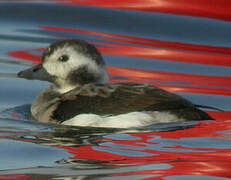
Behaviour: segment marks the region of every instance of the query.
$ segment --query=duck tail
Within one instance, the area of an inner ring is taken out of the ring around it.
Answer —
[[[224,110],[214,107],[210,106],[203,105],[199,105],[195,104],[194,106],[198,108],[203,108],[216,110],[222,112],[224,112]]]

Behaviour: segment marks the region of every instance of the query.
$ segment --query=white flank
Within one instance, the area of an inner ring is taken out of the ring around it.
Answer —
[[[66,125],[77,126],[101,127],[122,128],[127,128],[142,127],[156,123],[165,123],[172,122],[181,121],[184,119],[180,119],[176,116],[167,112],[161,112],[155,111],[153,112],[130,112],[130,113],[113,116],[107,116],[105,117],[94,114],[81,114],[76,116],[69,120],[64,121],[62,124]]]

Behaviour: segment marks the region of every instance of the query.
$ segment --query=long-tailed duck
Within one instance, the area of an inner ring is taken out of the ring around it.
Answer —
[[[36,99],[31,107],[32,116],[37,120],[41,122],[48,122],[61,123],[67,125],[102,127],[107,127],[126,128],[146,126],[155,123],[180,122],[191,120],[207,120],[212,119],[208,114],[198,108],[190,102],[179,96],[150,85],[131,83],[126,83],[108,84],[109,78],[105,63],[101,55],[93,45],[81,40],[63,40],[50,45],[44,52],[42,56],[42,63],[26,70],[18,73],[18,77],[22,78],[48,81],[54,83],[43,91]]]

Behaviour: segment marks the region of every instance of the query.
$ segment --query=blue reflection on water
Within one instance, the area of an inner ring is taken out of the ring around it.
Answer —
[[[72,157],[71,156],[71,155],[65,151],[61,149],[57,149],[50,147],[43,146],[32,143],[3,139],[1,139],[0,142],[0,157],[1,161],[0,166],[0,170],[20,169],[25,168],[43,166],[57,166],[56,160],[57,161],[66,158]]]
[[[230,38],[231,23],[219,20],[204,18],[199,18],[168,14],[154,13],[131,11],[124,11],[111,9],[80,6],[69,6],[46,3],[5,3],[0,6],[1,18],[9,23],[22,22],[25,24],[29,24],[32,26],[37,26],[41,25],[45,26],[66,27],[74,29],[77,27],[83,29],[107,33],[128,35],[131,36],[168,41],[188,43],[194,44],[213,45],[225,47],[230,47],[231,37]],[[41,12],[38,16],[37,12]],[[35,8],[38,11],[34,11]]]
[[[71,153],[76,153],[75,159],[70,158],[74,156],[64,148],[68,147],[75,148],[89,146],[96,151],[121,156],[125,158],[150,157],[156,158],[158,154],[144,151],[148,150],[175,153],[205,153],[231,149],[230,140],[214,138],[184,138],[175,140],[154,136],[146,142],[135,142],[143,139],[129,135],[125,132],[121,132],[91,129],[76,129],[60,127],[28,121],[28,109],[20,105],[31,104],[40,91],[48,86],[48,82],[30,81],[0,76],[0,110],[10,108],[0,114],[0,160],[0,174],[36,174],[60,176],[93,176],[106,175],[105,179],[114,179],[118,177],[106,176],[112,174],[172,169],[169,164],[159,164],[141,165],[122,167],[114,162],[119,168],[102,163],[112,163],[89,160],[87,154],[84,160],[78,158],[78,150]],[[33,64],[26,63],[8,55],[9,52],[22,51],[28,51],[34,49],[47,47],[50,43],[62,38],[79,38],[95,42],[108,42],[108,38],[103,40],[101,36],[93,36],[67,32],[46,31],[41,29],[42,26],[49,26],[61,28],[86,30],[148,39],[197,45],[210,45],[214,47],[231,47],[231,23],[219,20],[204,18],[197,18],[168,14],[128,11],[91,7],[60,5],[53,3],[40,2],[36,3],[23,2],[17,3],[1,3],[0,10],[0,73],[15,73]],[[183,63],[137,58],[104,55],[108,65],[120,67],[130,67],[145,70],[155,70],[163,72],[175,72],[188,74],[230,76],[230,68]],[[209,105],[230,111],[230,98],[226,96],[204,95],[187,93],[182,95],[196,104]],[[189,180],[193,179],[214,180],[227,178],[204,176],[173,176],[164,178],[169,180],[178,179]],[[113,143],[117,141],[133,141],[142,146],[124,145]],[[134,178],[155,178],[161,175],[133,175],[125,177]],[[148,130],[158,129],[177,130],[168,128],[172,125],[156,125]],[[220,136],[231,137],[221,133],[230,133],[230,130],[221,132]],[[113,139],[109,142],[96,141],[104,139]],[[14,113],[18,113],[18,118],[12,119]],[[32,54],[39,56],[41,52],[32,52]],[[177,127],[186,128],[184,124],[179,124]],[[189,149],[174,149],[175,146]],[[165,80],[166,84],[175,83]],[[70,160],[69,164],[62,163],[68,160]],[[229,86],[221,88],[229,90]],[[19,105],[22,109],[14,108]],[[212,87],[216,89],[221,87]]]

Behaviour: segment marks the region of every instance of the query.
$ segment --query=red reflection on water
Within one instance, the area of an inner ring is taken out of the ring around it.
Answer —
[[[41,58],[37,56],[30,53],[30,51],[13,51],[15,52],[11,52],[7,54],[11,57],[17,58],[23,60],[30,61],[35,63],[39,63],[41,62]]]
[[[127,56],[141,58],[155,59],[187,63],[196,64],[200,64],[222,66],[231,66],[231,48],[227,48],[204,46],[167,42],[159,41],[127,36],[104,33],[60,28],[48,27],[42,27],[40,28],[46,31],[57,31],[82,34],[99,37],[105,43],[93,42],[96,45],[103,45],[103,47],[98,47],[99,51],[103,54],[118,56]],[[230,77],[205,76],[163,72],[134,69],[129,68],[107,67],[111,76],[117,76],[129,78],[127,81],[134,81],[144,83],[144,82],[152,84],[165,89],[166,90],[173,92],[197,93],[223,95],[230,95],[231,79]],[[35,51],[42,51],[42,49],[37,50],[27,51],[18,51],[9,53],[10,56],[24,60],[28,60],[37,63],[41,62],[38,56],[31,54]],[[109,44],[113,41],[121,43],[123,45]],[[166,81],[176,82],[170,84]],[[142,44],[144,47],[137,46]],[[111,82],[117,82],[115,80]]]
[[[157,86],[171,92],[180,93],[180,92],[189,93],[213,94],[218,95],[226,95],[230,96],[231,94],[230,89],[226,89],[227,87],[229,88],[231,84],[231,77],[204,76],[196,75],[190,75],[175,73],[170,73],[154,71],[142,70],[132,69],[128,68],[124,68],[112,67],[108,66],[108,71],[111,76],[117,76],[129,78],[130,79],[125,81],[141,82],[141,83],[149,81],[149,83]],[[9,56],[20,59],[34,62],[39,64],[41,61],[40,57],[34,55],[27,51],[18,51],[16,52],[12,52],[8,54]],[[172,84],[165,83],[166,80],[176,82],[175,84],[171,83]],[[112,83],[117,82],[116,80],[112,80]],[[151,81],[158,81],[156,83]]]
[[[139,140],[124,140],[102,139],[102,143],[96,147],[100,148],[113,149],[112,153],[110,153],[98,150],[96,151],[93,146],[69,147],[60,147],[65,149],[70,153],[74,155],[73,159],[80,159],[97,160],[111,162],[108,165],[119,165],[126,167],[129,164],[139,166],[150,164],[165,164],[171,166],[170,168],[164,168],[160,170],[152,169],[154,170],[139,171],[128,173],[123,173],[113,174],[113,176],[139,175],[143,174],[148,175],[161,175],[160,179],[165,177],[177,175],[195,175],[208,176],[231,177],[230,168],[230,164],[231,158],[230,153],[230,149],[217,149],[215,144],[213,148],[201,148],[199,145],[198,148],[188,148],[181,146],[168,147],[172,143],[164,145],[160,150],[153,148],[145,148],[146,146],[158,144],[152,137],[159,137],[163,139],[171,139],[180,140],[183,138],[214,138],[222,140],[225,139],[231,140],[231,134],[227,133],[228,137],[224,137],[222,132],[230,129],[231,120],[226,120],[224,121],[214,121],[207,123],[199,123],[193,128],[192,128],[170,132],[144,133],[136,134],[131,134],[129,135],[141,139]],[[117,150],[127,150],[147,153],[152,154],[154,156],[134,157],[129,156],[129,152],[127,155],[119,155],[113,152]],[[130,147],[144,147],[144,150],[128,149],[125,147],[110,147],[104,144],[104,142],[110,142],[119,145],[126,145]],[[178,150],[192,150],[196,152],[176,152]],[[170,148],[176,151],[170,152]],[[230,118],[231,113],[229,113]]]
[[[116,75],[129,78],[136,81],[148,80],[165,81],[170,81],[177,82],[179,83],[173,84],[172,84],[168,88],[168,85],[160,82],[158,86],[163,88],[164,89],[174,92],[191,92],[198,93],[230,95],[231,95],[230,89],[226,90],[225,87],[230,87],[231,79],[231,77],[224,77],[210,76],[190,75],[175,73],[169,73],[153,71],[142,70],[130,69],[126,68],[108,67],[109,71],[112,75]],[[182,87],[176,84],[180,83],[178,82],[186,83],[185,87]],[[209,87],[212,86],[219,87],[222,89],[214,89]],[[188,85],[194,85],[199,86],[196,88],[192,88]],[[221,88],[223,87],[224,89]]]
[[[1,176],[0,174],[0,180],[2,179],[3,180],[3,179],[6,180],[11,180],[24,179],[30,179],[30,177],[29,176],[21,175],[7,175]]]
[[[172,166],[169,169],[141,171],[129,173],[112,174],[115,176],[136,175],[142,174],[149,175],[162,175],[157,179],[162,179],[165,177],[177,175],[201,175],[225,177],[231,177],[230,168],[231,157],[230,154],[230,149],[216,149],[216,147],[208,149],[199,148],[187,148],[179,146],[171,147],[162,147],[166,150],[150,149],[138,150],[136,151],[147,153],[154,156],[140,157],[133,157],[96,150],[94,146],[82,146],[78,147],[58,147],[66,150],[70,153],[74,155],[73,159],[81,159],[106,161],[113,165],[129,165],[165,164]],[[230,57],[225,55],[231,55],[231,48],[220,48],[205,46],[200,46],[166,42],[157,41],[131,37],[102,33],[47,27],[41,29],[48,31],[57,31],[77,33],[92,36],[98,36],[105,43],[93,43],[97,45],[102,45],[105,47],[98,47],[99,51],[104,54],[123,56],[140,57],[145,58],[167,60],[182,62],[187,59],[189,63],[193,63],[226,66],[230,66]],[[129,78],[125,81],[148,82],[172,92],[187,92],[222,95],[231,95],[230,91],[231,77],[205,76],[153,71],[142,70],[138,69],[113,67],[107,67],[111,76],[116,76]],[[211,116],[218,120],[207,123],[198,123],[196,127],[172,132],[159,132],[153,133],[131,134],[131,136],[140,138],[140,140],[125,140],[101,139],[102,145],[97,146],[97,148],[111,148],[102,143],[108,141],[117,145],[128,145],[134,147],[144,147],[148,145],[158,144],[154,141],[150,141],[155,136],[165,139],[170,139],[179,140],[183,138],[214,138],[222,140],[231,140],[230,133],[220,133],[223,131],[230,130],[231,121],[229,120],[231,116],[231,112],[209,112]],[[41,62],[40,57],[33,55],[33,51],[42,51],[42,49],[36,50],[12,52],[8,54],[13,57],[37,63]],[[182,150],[204,151],[202,152],[170,152],[169,149]],[[116,45],[108,43],[112,41],[120,42],[123,45]],[[169,81],[174,83],[168,84]],[[136,45],[144,45],[141,47]],[[197,54],[200,58],[196,58]],[[115,82],[120,80],[112,80]]]
[[[42,27],[40,28],[46,31],[63,32],[82,34],[100,37],[100,40],[104,40],[110,43],[94,43],[99,45],[103,45],[108,48],[98,48],[105,54],[124,56],[137,57],[165,60],[179,62],[190,63],[203,64],[221,66],[231,66],[231,57],[226,55],[231,55],[231,48],[217,47],[187,44],[174,42],[167,42],[163,41],[153,40],[142,38],[128,36],[97,32],[78,30],[60,28],[48,27]],[[125,45],[121,45],[109,44],[112,42],[119,42]],[[138,45],[147,46],[145,47],[133,47]]]
[[[177,162],[169,163],[169,165],[173,166],[173,168],[164,170],[158,170],[142,171],[134,173],[121,173],[110,175],[113,176],[122,176],[143,175],[161,175],[160,177],[156,178],[143,178],[143,180],[166,180],[165,178],[169,177],[180,176],[186,176],[191,175],[189,176],[194,176],[195,180],[200,178],[196,176],[210,176],[219,177],[230,178],[230,173],[228,173],[229,169],[229,162],[209,162],[211,161],[205,162],[193,162],[189,161],[191,162]]]
[[[196,0],[192,1],[178,0],[125,0],[127,1],[121,0],[112,0],[108,1],[102,0],[65,0],[67,1],[59,0],[50,0],[59,3],[74,5],[94,6],[97,7],[109,8],[125,10],[133,10],[151,12],[157,12],[171,14],[184,15],[201,17],[205,17],[218,19],[230,21],[231,19],[231,4],[230,0],[221,0],[217,1],[205,0]]]

